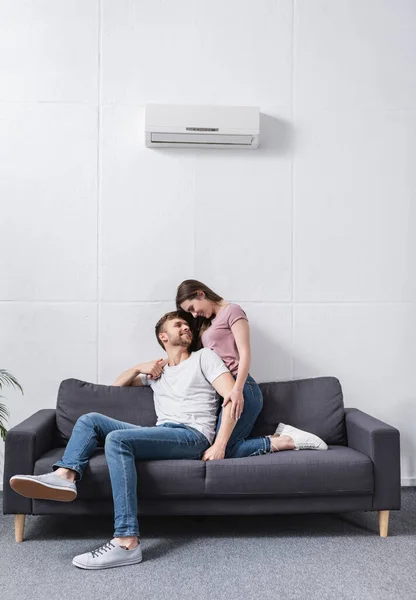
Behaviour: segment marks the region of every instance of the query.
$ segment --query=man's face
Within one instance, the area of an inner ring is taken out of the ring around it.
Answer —
[[[160,336],[164,344],[169,344],[173,347],[178,346],[188,348],[192,341],[192,336],[189,325],[184,319],[176,318],[165,322],[163,330],[160,335]]]

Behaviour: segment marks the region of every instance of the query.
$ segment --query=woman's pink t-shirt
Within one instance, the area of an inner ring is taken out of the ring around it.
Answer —
[[[214,351],[220,356],[227,367],[234,376],[237,373],[239,364],[239,355],[236,343],[231,328],[238,320],[243,319],[248,320],[246,314],[240,306],[236,304],[230,304],[222,309],[216,317],[212,320],[211,325],[202,335],[201,339],[203,346],[209,348]]]

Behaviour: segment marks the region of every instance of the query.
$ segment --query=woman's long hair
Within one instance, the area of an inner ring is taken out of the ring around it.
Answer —
[[[177,288],[176,301],[177,310],[183,313],[185,312],[181,309],[181,305],[184,301],[194,299],[197,295],[198,291],[203,291],[207,299],[215,303],[219,303],[223,298],[217,294],[211,289],[200,281],[190,279],[182,282]],[[190,323],[192,330],[193,340],[191,348],[192,351],[198,350],[203,347],[201,338],[204,331],[210,327],[212,319],[212,317],[208,319],[203,317],[193,318],[190,314],[186,312],[186,320]]]

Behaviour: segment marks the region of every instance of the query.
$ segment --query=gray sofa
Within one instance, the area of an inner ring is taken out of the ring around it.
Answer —
[[[204,515],[371,511],[379,511],[380,536],[387,537],[389,511],[400,509],[400,442],[398,430],[355,408],[344,408],[342,391],[339,381],[331,376],[297,381],[262,383],[264,407],[252,430],[252,436],[272,434],[280,421],[318,434],[329,446],[328,451],[289,451],[245,458],[213,461],[189,460],[171,460],[138,462],[139,515]],[[72,504],[28,499],[15,493],[9,486],[9,478],[15,474],[40,474],[50,471],[52,464],[60,457],[78,417],[89,412],[97,412],[135,424],[150,426],[156,422],[151,388],[105,386],[69,379],[62,382],[59,389],[56,409],[40,410],[8,432],[5,445],[4,496],[4,514],[15,514],[15,541],[23,541],[25,515],[82,515],[113,514],[112,497],[108,470],[102,448],[97,449],[78,487],[78,497]]]

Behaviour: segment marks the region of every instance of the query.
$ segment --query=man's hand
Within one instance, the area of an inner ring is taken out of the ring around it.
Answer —
[[[222,447],[220,447],[214,443],[211,447],[206,450],[201,458],[203,461],[212,460],[224,459],[225,455],[225,449]]]
[[[242,391],[234,387],[232,391],[224,397],[224,400],[222,406],[224,407],[230,402],[232,402],[231,416],[234,420],[238,420],[243,412],[244,406],[244,399]]]
[[[161,375],[164,367],[168,361],[164,358],[159,359],[138,365],[138,369],[139,369],[141,373],[148,375],[150,379],[154,380],[159,378]]]
[[[129,369],[121,374],[112,385],[115,386],[142,386],[139,376],[142,373],[148,375],[151,380],[157,379],[161,375],[163,368],[167,363],[168,361],[163,359],[160,359],[146,363],[143,363]]]

